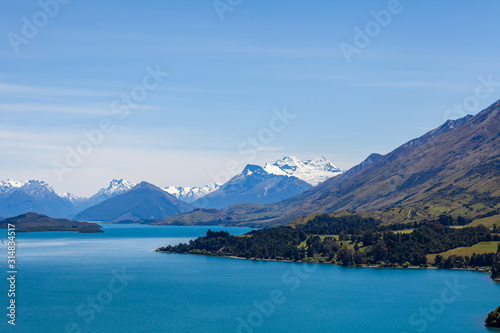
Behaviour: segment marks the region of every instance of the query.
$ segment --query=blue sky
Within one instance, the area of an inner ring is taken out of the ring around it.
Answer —
[[[290,154],[306,159],[324,156],[343,169],[351,168],[373,152],[385,153],[443,123],[448,118],[461,116],[463,112],[449,112],[454,105],[467,105],[468,113],[476,113],[500,97],[500,52],[498,16],[500,5],[498,1],[378,1],[219,1],[219,8],[231,9],[219,14],[210,0],[182,0],[137,2],[109,1],[61,1],[56,11],[53,0],[41,0],[51,4],[52,16],[46,14],[38,1],[3,1],[0,19],[0,179],[41,179],[51,183],[57,191],[86,195],[94,193],[115,177],[135,182],[146,180],[158,185],[198,186],[217,180],[214,175],[233,174],[247,163],[264,164]],[[145,90],[143,82],[149,70],[167,72],[153,88]],[[95,133],[103,120],[112,128],[90,144],[83,131]],[[295,117],[282,126],[271,126],[275,112],[284,110]],[[134,92],[137,97],[125,116],[123,102],[118,108],[114,102]],[[348,62],[340,46],[347,44],[358,48]],[[256,137],[259,145],[254,155],[247,152],[250,137]],[[392,14],[382,24],[376,22],[372,12]],[[356,27],[369,36],[356,45]],[[67,159],[70,150],[87,149],[77,158]],[[25,27],[26,21],[37,29],[36,34]],[[489,87],[481,83],[490,80]]]

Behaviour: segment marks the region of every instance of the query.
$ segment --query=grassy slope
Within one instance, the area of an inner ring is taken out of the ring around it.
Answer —
[[[495,225],[498,227],[500,227],[500,214],[496,215],[494,215],[489,217],[478,219],[475,220],[468,225],[471,226],[477,226],[481,224],[489,228],[491,228]]]
[[[447,258],[452,255],[471,256],[475,253],[477,254],[490,253],[496,253],[498,246],[500,242],[496,241],[497,242],[481,242],[470,247],[464,247],[452,249],[442,253],[438,253],[445,258]],[[433,262],[438,254],[431,254],[427,256],[429,262]]]
[[[306,240],[302,241],[297,247],[300,248],[307,248],[306,242],[307,244],[307,239],[308,239],[313,236],[318,236],[323,240],[328,237],[332,237],[338,240],[339,238],[339,236],[337,235],[321,235],[309,234]]]

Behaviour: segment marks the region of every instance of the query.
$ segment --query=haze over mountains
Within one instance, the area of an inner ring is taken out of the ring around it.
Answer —
[[[61,218],[75,218],[103,221],[116,221],[122,218],[130,220],[147,219],[161,219],[165,217],[190,210],[195,207],[184,203],[191,203],[198,207],[211,207],[222,208],[237,202],[246,202],[263,204],[276,202],[298,194],[312,187],[309,183],[298,178],[303,178],[314,184],[323,179],[337,175],[342,172],[323,157],[310,161],[301,161],[295,157],[289,156],[273,164],[274,168],[267,172],[261,167],[249,165],[242,173],[234,177],[227,184],[211,184],[201,187],[157,187],[152,184],[149,188],[150,192],[147,197],[156,202],[153,206],[148,206],[145,202],[139,203],[140,199],[138,195],[133,196],[129,195],[120,201],[113,201],[104,205],[99,205],[118,196],[125,195],[139,185],[120,179],[113,179],[108,186],[89,198],[79,197],[69,193],[61,193],[57,194],[49,184],[39,180],[23,181],[8,180],[0,182],[0,215],[7,217],[15,216],[29,212],[35,212]],[[157,195],[164,194],[157,191],[159,189],[178,200],[158,200]],[[117,210],[117,202],[121,202],[124,206]],[[112,214],[105,209],[113,209]],[[248,172],[248,168],[256,172]],[[132,204],[137,199],[137,205]],[[178,211],[172,206],[178,206]],[[163,206],[169,201],[167,207]]]

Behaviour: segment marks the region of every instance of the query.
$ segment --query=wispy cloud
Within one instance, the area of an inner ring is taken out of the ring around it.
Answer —
[[[77,89],[71,89],[59,87],[43,87],[27,85],[23,85],[8,83],[4,83],[0,82],[0,95],[12,96],[12,94],[17,94],[21,95],[26,96],[26,94],[34,95],[66,97],[81,97],[112,96],[118,92],[116,92],[101,90]],[[0,78],[2,77],[0,73]]]
[[[390,81],[370,82],[360,83],[359,86],[374,87],[401,88],[429,88],[434,89],[436,88],[443,89],[445,88],[454,90],[458,88],[463,89],[463,86],[452,82],[447,82],[425,81],[415,81],[410,80],[406,81]]]
[[[261,151],[280,151],[284,149],[284,147],[280,146],[282,147],[261,147],[255,150],[256,152]]]
[[[0,81],[0,93],[4,94],[19,93],[42,93],[47,92],[47,89],[42,88],[23,85],[19,85],[2,83]]]
[[[219,38],[211,38],[206,36],[178,35],[167,35],[131,33],[107,32],[98,31],[97,35],[94,31],[73,31],[72,37],[76,36],[80,39],[84,39],[93,43],[97,41],[107,43],[111,40],[115,42],[140,43],[146,48],[153,44],[156,53],[162,44],[169,53],[181,53],[222,54],[226,55],[237,54],[247,55],[252,57],[281,58],[317,59],[322,58],[326,59],[339,58],[344,58],[334,43],[325,47],[311,46],[296,47],[284,46],[283,47],[265,44],[252,43],[242,44],[238,39],[230,40],[226,40],[222,44]],[[68,31],[52,31],[58,34],[63,38],[68,35]]]
[[[80,114],[104,116],[113,116],[118,114],[110,109],[110,104],[85,104],[81,105],[63,104],[25,103],[0,103],[0,112],[29,112],[52,113]],[[139,105],[133,109],[144,110],[152,110],[161,109],[160,107],[152,105]]]
[[[7,148],[30,150],[34,152],[42,150],[56,150],[61,149],[61,139],[65,135],[62,133],[53,131],[43,132],[34,132],[18,130],[9,130],[4,128],[0,128],[0,147]],[[5,153],[4,149],[1,153]]]

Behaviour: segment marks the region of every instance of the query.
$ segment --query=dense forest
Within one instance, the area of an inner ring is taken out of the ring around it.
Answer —
[[[495,311],[490,312],[486,320],[485,324],[489,327],[500,328],[500,306],[493,310]],[[492,275],[491,277],[496,280],[500,280],[500,244],[497,251],[497,252],[493,260],[494,261],[492,267]]]
[[[500,280],[500,245],[499,245],[496,256],[494,257],[492,267],[492,278],[498,280]]]
[[[485,322],[486,326],[496,328],[500,328],[500,306],[493,311],[489,313],[487,318]]]
[[[206,236],[192,240],[187,244],[160,248],[156,251],[165,252],[200,254],[220,256],[235,256],[250,259],[268,259],[313,262],[330,262],[346,266],[375,265],[394,267],[422,266],[428,266],[427,255],[440,253],[459,247],[469,247],[480,242],[500,241],[500,236],[483,226],[458,228],[451,228],[439,222],[445,222],[450,225],[462,224],[462,220],[448,217],[405,226],[414,228],[401,233],[402,225],[385,225],[372,218],[363,218],[358,215],[353,215],[342,217],[332,217],[328,215],[319,215],[305,224],[293,226],[284,226],[252,231],[242,236],[233,236],[224,231],[215,232],[208,230]],[[469,256],[451,256],[445,259],[441,255],[436,256],[434,266],[442,268],[492,267],[493,275],[500,275],[500,254],[488,253]]]

